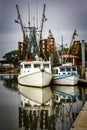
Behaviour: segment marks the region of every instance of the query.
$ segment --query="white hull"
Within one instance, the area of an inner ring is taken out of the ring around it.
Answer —
[[[66,85],[77,85],[78,83],[79,77],[78,77],[74,75],[70,75],[70,76],[63,77],[55,76],[53,78],[53,84]]]
[[[29,74],[27,73],[28,74],[21,76],[20,74],[18,77],[18,83],[21,85],[27,86],[40,87],[44,87],[50,84],[52,77],[53,76],[49,73],[45,71],[44,72],[40,71],[37,72]]]
[[[29,87],[22,86],[18,84],[18,86],[19,92],[31,102],[30,104],[33,105],[37,104],[36,105],[38,104],[39,105],[49,102],[52,98],[52,92],[49,86],[45,88],[41,89],[43,88],[39,88],[35,87],[37,88]]]

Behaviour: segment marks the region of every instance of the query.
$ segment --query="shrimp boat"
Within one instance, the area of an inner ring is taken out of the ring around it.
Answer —
[[[42,29],[45,16],[45,6],[44,4],[43,14],[44,14],[42,18],[42,25],[40,33],[40,38],[41,39],[37,40],[37,32],[38,32],[36,27],[30,27],[30,23],[28,28],[26,27],[28,30],[29,35],[27,35],[22,22],[20,13],[19,12],[18,5],[16,5],[18,14],[19,21],[21,25],[23,33],[24,40],[23,43],[19,42],[19,52],[20,66],[19,64],[20,71],[18,75],[18,88],[20,92],[28,101],[28,102],[33,101],[32,105],[33,104],[34,106],[34,102],[36,105],[36,103],[40,105],[41,104],[47,103],[52,97],[52,93],[50,88],[49,85],[52,79],[51,66],[51,62],[50,58],[47,59],[45,55],[43,50],[44,50],[44,45],[40,45],[42,38]],[[40,54],[40,46],[43,49]],[[22,56],[22,60],[21,58]]]
[[[20,67],[20,72],[18,76],[18,86],[19,90],[24,97],[26,97],[26,100],[32,105],[38,105],[46,103],[49,103],[49,101],[52,97],[52,93],[49,85],[51,81],[52,77],[51,72],[51,66],[50,61],[35,61],[27,60],[20,63],[20,65],[21,69]]]
[[[77,66],[73,66],[71,63],[67,63],[59,66],[54,67],[53,70],[53,84],[66,85],[77,85],[78,84],[79,76],[78,72],[77,71]]]
[[[51,65],[50,61],[38,61],[26,60],[20,63],[20,65],[21,69],[20,67],[20,72],[18,76],[18,83],[23,86],[30,87],[41,88],[43,88],[47,87],[50,83],[52,78],[51,71]]]
[[[79,80],[80,75],[78,74],[77,67],[75,61],[76,58],[79,58],[73,54],[73,55],[70,54],[70,50],[73,43],[75,43],[75,37],[77,34],[76,29],[75,29],[73,34],[72,37],[70,46],[66,55],[65,53],[63,56],[63,38],[62,41],[62,55],[59,57],[61,61],[62,62],[59,64],[62,64],[58,66],[58,65],[55,67],[53,67],[53,82],[54,84],[65,85],[77,85]],[[78,48],[77,49],[78,51]]]

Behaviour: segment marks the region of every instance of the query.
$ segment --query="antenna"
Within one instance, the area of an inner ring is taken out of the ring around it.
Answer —
[[[29,21],[28,22],[30,28],[30,13],[29,2],[28,4],[28,19]]]
[[[36,25],[38,29],[38,4],[37,0],[36,1]]]

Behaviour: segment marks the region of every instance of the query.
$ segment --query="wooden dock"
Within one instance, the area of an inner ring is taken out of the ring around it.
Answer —
[[[86,102],[81,111],[77,117],[74,123],[73,124],[71,129],[69,130],[87,130],[87,102]]]

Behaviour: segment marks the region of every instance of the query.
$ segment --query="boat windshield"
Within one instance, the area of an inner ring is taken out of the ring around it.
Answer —
[[[34,64],[34,68],[40,68],[40,64]]]
[[[25,63],[24,68],[31,68],[31,64],[26,64]]]
[[[72,67],[72,71],[76,71],[76,67]]]
[[[67,67],[66,69],[67,73],[69,71],[71,71],[71,67]]]
[[[43,64],[44,69],[45,68],[49,68],[49,64]]]
[[[65,70],[65,68],[60,68],[60,72],[66,71]]]

